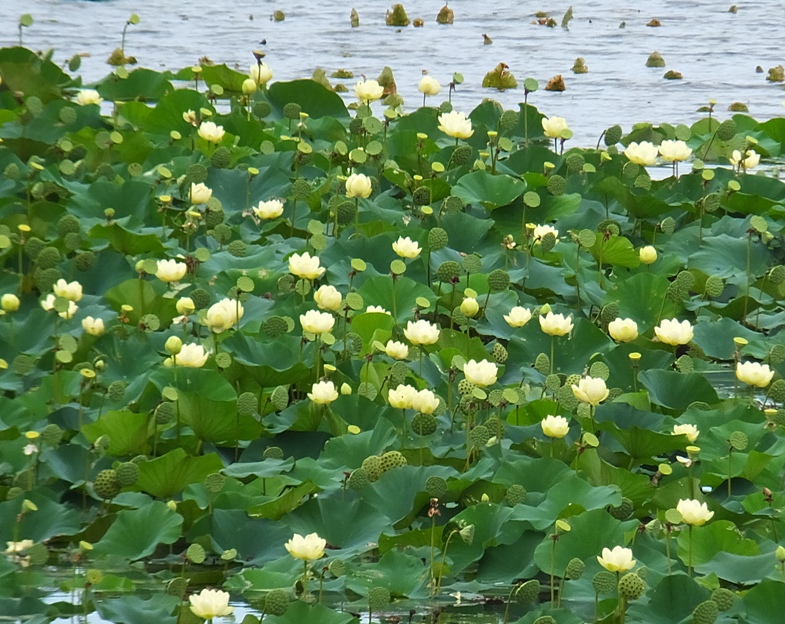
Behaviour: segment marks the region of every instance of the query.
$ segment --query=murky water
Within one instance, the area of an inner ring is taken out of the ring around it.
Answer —
[[[267,59],[278,81],[310,76],[318,66],[330,73],[340,67],[375,78],[385,65],[391,65],[408,110],[422,103],[416,85],[424,69],[446,85],[457,70],[467,78],[453,99],[458,110],[471,109],[484,97],[492,97],[513,108],[523,99],[522,89],[501,93],[481,88],[482,76],[503,61],[520,81],[531,75],[543,85],[556,74],[563,74],[568,89],[562,93],[537,92],[530,100],[544,112],[566,117],[580,146],[594,144],[603,129],[618,122],[627,130],[638,121],[689,123],[701,117],[695,110],[713,97],[722,117],[732,101],[746,102],[753,116],[760,119],[784,114],[782,85],[767,82],[756,66],[766,69],[781,64],[780,0],[761,0],[739,3],[738,13],[728,12],[732,0],[624,2],[620,0],[572,0],[534,4],[510,0],[451,0],[455,25],[442,27],[434,21],[443,0],[404,2],[410,18],[422,17],[425,27],[397,29],[385,26],[385,12],[393,3],[387,0],[240,0],[172,2],[168,0],[109,0],[101,3],[75,0],[1,0],[0,5],[0,46],[12,45],[18,41],[17,20],[22,13],[31,13],[36,23],[24,33],[25,44],[35,49],[57,48],[57,59],[63,61],[75,53],[89,53],[80,71],[87,83],[109,72],[105,60],[120,43],[122,27],[134,11],[142,22],[128,29],[126,51],[146,67],[175,69],[195,63],[202,56],[245,69],[254,59],[251,53],[266,38]],[[548,11],[559,23],[570,4],[575,14],[567,29],[534,25],[536,10]],[[668,67],[645,68],[646,59],[654,49],[662,53]],[[577,56],[585,57],[590,73],[574,75],[570,69]],[[667,68],[681,72],[685,79],[674,81],[662,79]],[[349,14],[356,7],[362,25],[350,29]],[[274,23],[270,18],[275,9],[285,10],[286,20]],[[660,28],[645,25],[654,17],[661,21]],[[494,41],[484,46],[483,32]]]

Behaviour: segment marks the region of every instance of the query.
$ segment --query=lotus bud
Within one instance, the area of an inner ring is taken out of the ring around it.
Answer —
[[[242,91],[244,95],[252,95],[257,89],[257,83],[253,79],[249,78],[242,83]]]
[[[350,395],[352,394],[352,390],[351,386],[347,383],[343,383],[341,386],[340,391],[342,395]]]
[[[180,353],[182,348],[182,341],[179,337],[175,336],[171,336],[166,340],[165,347],[166,351],[171,355],[176,355]]]

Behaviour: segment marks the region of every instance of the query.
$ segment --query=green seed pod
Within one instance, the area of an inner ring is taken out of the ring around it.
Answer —
[[[369,481],[366,472],[362,468],[358,468],[351,472],[347,482],[348,487],[354,490],[359,490],[369,484]]]
[[[284,458],[283,450],[279,447],[275,446],[269,446],[264,450],[263,455],[263,459],[275,459],[279,460]]]
[[[611,302],[603,307],[600,314],[600,318],[603,324],[607,325],[617,318],[619,313],[619,306],[617,302]]]
[[[226,477],[219,473],[211,473],[205,478],[204,483],[205,489],[209,492],[213,493],[217,493],[221,491],[224,487],[226,482]]]
[[[574,153],[567,156],[566,161],[567,169],[568,173],[574,174],[582,171],[585,163],[585,159],[583,155],[578,153]]]
[[[430,251],[437,251],[447,246],[449,241],[448,234],[444,229],[437,227],[430,229],[428,236],[428,247]]]
[[[517,601],[522,604],[527,604],[536,600],[540,593],[541,587],[539,580],[533,579],[524,583],[517,588],[514,595]]]
[[[241,240],[236,240],[229,243],[226,248],[229,253],[233,256],[238,258],[242,258],[247,256],[248,249],[246,243]]]
[[[507,490],[505,497],[506,502],[511,506],[522,504],[526,501],[527,495],[526,489],[521,484],[512,484]]]
[[[499,292],[507,289],[510,284],[510,277],[508,273],[501,269],[494,269],[488,276],[488,283],[489,289],[493,292]]]
[[[467,396],[473,393],[477,386],[465,379],[459,380],[458,390],[461,395],[465,395]]]
[[[676,224],[675,221],[672,217],[666,217],[660,224],[660,230],[664,233],[669,235],[674,233]]]
[[[300,114],[302,110],[301,106],[297,103],[291,102],[284,105],[283,110],[284,117],[285,117],[291,120],[299,120]]]
[[[431,204],[431,189],[425,186],[420,186],[414,190],[412,196],[414,205],[419,206],[423,206]]]
[[[433,414],[425,414],[417,412],[413,418],[411,424],[412,431],[419,435],[425,436],[433,434],[437,428],[437,420]]]
[[[276,616],[283,616],[288,609],[289,601],[289,597],[285,590],[279,589],[274,589],[266,595],[264,603],[264,613]]]
[[[56,247],[48,246],[40,250],[35,259],[37,264],[40,269],[48,269],[53,268],[61,261],[61,255],[59,250]]]
[[[356,214],[356,207],[354,201],[343,201],[337,208],[337,220],[340,225],[346,225],[353,222]]]
[[[87,271],[91,269],[94,265],[96,260],[96,256],[94,252],[88,250],[78,253],[75,258],[75,262],[76,268],[80,271]]]
[[[507,360],[509,355],[507,349],[503,345],[499,343],[495,343],[491,351],[491,355],[497,363],[503,364]]]
[[[126,383],[121,380],[117,380],[108,385],[107,391],[107,395],[110,400],[111,401],[116,403],[122,401],[125,395],[126,387]]]
[[[705,283],[705,292],[707,296],[712,297],[717,297],[721,296],[724,290],[724,283],[721,277],[714,275],[709,277],[708,277]]]
[[[156,406],[154,414],[157,425],[158,424],[165,424],[170,422],[175,418],[176,412],[176,407],[173,402],[165,401]]]
[[[58,221],[56,226],[56,230],[59,237],[62,238],[69,233],[80,233],[80,224],[78,219],[73,215],[69,213],[62,216]]]
[[[520,121],[520,113],[517,111],[509,110],[504,111],[499,120],[499,130],[502,132],[506,132],[513,129]]]
[[[469,433],[469,442],[474,447],[484,447],[492,436],[485,425],[476,425]]]
[[[346,565],[344,561],[339,559],[333,559],[328,565],[329,572],[337,578],[343,576],[346,572]]]
[[[595,361],[591,366],[589,370],[589,375],[593,377],[597,377],[607,381],[610,375],[610,371],[608,366],[604,362],[600,361]]]
[[[105,500],[109,500],[113,498],[119,493],[120,489],[116,471],[111,469],[106,469],[101,471],[96,475],[93,486],[94,491],[98,497]]]
[[[567,188],[567,184],[565,179],[561,175],[555,174],[548,178],[547,188],[550,193],[555,196],[561,196],[566,192]]]
[[[111,165],[107,163],[102,163],[95,169],[96,180],[102,177],[108,180],[114,180],[115,176],[115,173]]]
[[[592,583],[595,592],[600,595],[613,593],[616,586],[616,575],[606,570],[598,571],[593,578]]]
[[[633,501],[625,497],[619,505],[614,507],[613,506],[608,508],[610,515],[619,520],[625,520],[629,518],[634,511],[634,505]]]
[[[447,113],[452,112],[453,108],[452,104],[448,101],[444,101],[439,105],[438,110],[439,114]]]
[[[552,616],[548,615],[543,615],[534,620],[533,624],[557,624],[557,622]]]
[[[604,136],[604,142],[606,146],[610,146],[615,145],[621,140],[622,136],[622,129],[620,125],[614,125],[607,129]]]
[[[719,611],[727,611],[732,608],[735,598],[735,593],[728,589],[724,588],[716,588],[711,596],[711,600],[715,602]]]
[[[44,543],[37,543],[26,550],[26,555],[29,559],[30,566],[41,566],[47,564],[49,557],[49,551]],[[89,573],[94,571],[88,571],[88,581],[89,579]]]
[[[311,192],[311,187],[307,180],[298,177],[292,184],[290,192],[291,197],[296,200],[306,200]]]
[[[774,401],[778,403],[785,403],[785,379],[779,379],[773,382],[769,390],[769,397]]]
[[[123,462],[118,465],[116,469],[116,475],[118,483],[122,487],[126,487],[135,484],[139,476],[139,465],[133,462]]]
[[[190,183],[197,184],[206,182],[209,174],[208,169],[203,164],[195,163],[190,166],[186,171],[186,182],[190,187]]]
[[[448,485],[445,479],[439,476],[429,476],[426,482],[425,487],[426,491],[431,497],[440,498],[444,497],[448,490]]]
[[[544,375],[548,375],[550,372],[550,359],[548,355],[544,353],[539,353],[536,358],[534,365],[535,370]]]
[[[225,217],[225,214],[222,209],[218,210],[208,209],[205,214],[205,224],[208,229],[213,229],[223,222]]]
[[[46,243],[38,237],[32,236],[25,241],[24,246],[24,251],[27,256],[31,259],[35,260],[42,250],[46,247]]]
[[[540,245],[543,251],[548,252],[552,250],[556,243],[556,238],[553,232],[548,232],[541,238]]]
[[[378,586],[380,587],[375,587],[370,590],[368,595],[369,609],[372,611],[378,611],[384,609],[389,605],[391,598],[390,592],[387,588]]]
[[[198,288],[190,293],[190,297],[194,304],[195,309],[199,310],[209,307],[212,297],[210,293],[206,289]]]
[[[581,559],[577,558],[572,558],[569,562],[566,568],[565,577],[571,580],[576,580],[580,579],[583,574],[585,570],[585,564]]]
[[[548,392],[554,393],[558,391],[562,384],[559,375],[555,374],[547,374],[545,381],[545,387]]]
[[[709,600],[698,604],[692,612],[693,618],[692,620],[693,624],[714,624],[719,614],[718,604],[713,600]]]
[[[253,114],[260,118],[264,118],[268,116],[273,111],[269,103],[265,101],[259,101],[254,104],[253,109]]]
[[[769,272],[768,277],[770,281],[774,284],[780,284],[785,282],[785,266],[781,265],[777,265],[772,268]]]
[[[466,145],[462,145],[455,148],[452,153],[448,166],[449,168],[467,165],[471,160],[472,152],[472,148]]]
[[[238,414],[242,416],[252,416],[256,411],[258,401],[256,395],[251,392],[245,392],[240,394],[237,400],[237,406]]]
[[[437,279],[441,282],[449,282],[456,278],[460,275],[461,269],[460,265],[454,261],[445,261],[437,268],[436,275]]]
[[[376,481],[381,475],[383,471],[381,457],[373,455],[364,459],[361,466],[365,472],[369,481],[372,482]]]
[[[639,575],[633,572],[625,574],[619,581],[618,586],[619,594],[629,601],[636,600],[642,596],[645,591],[645,583]]]
[[[406,458],[397,451],[387,451],[381,458],[382,471],[385,472],[394,468],[401,468],[407,464]]]
[[[54,423],[49,423],[43,430],[41,436],[43,443],[52,447],[57,447],[60,443],[64,434],[64,430]]]
[[[716,131],[717,138],[723,141],[729,141],[734,138],[737,133],[737,125],[733,119],[727,119],[720,124]]]
[[[443,212],[448,213],[452,213],[461,212],[464,207],[464,203],[459,197],[455,196],[447,196],[444,201],[442,207]]]

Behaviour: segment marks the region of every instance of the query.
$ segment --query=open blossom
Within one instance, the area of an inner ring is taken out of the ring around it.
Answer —
[[[210,330],[215,333],[220,333],[231,328],[241,319],[244,313],[244,309],[241,303],[237,300],[227,298],[223,298],[222,300],[214,304],[208,309],[206,317],[206,322]]]
[[[686,424],[678,424],[673,426],[672,435],[685,435],[690,443],[694,443],[699,435],[699,431],[696,425],[690,424],[684,423]]]
[[[53,289],[54,294],[59,297],[62,297],[70,301],[79,302],[82,298],[82,285],[77,281],[67,282],[61,278],[54,284]]]
[[[384,93],[384,88],[379,84],[377,80],[369,79],[358,81],[354,88],[355,94],[360,101],[366,104],[368,104],[381,98]]]
[[[413,407],[416,397],[418,393],[416,389],[409,385],[399,384],[397,387],[388,391],[388,401],[391,407],[398,409],[408,409]]]
[[[95,318],[91,316],[86,316],[82,321],[82,326],[86,333],[95,336],[100,336],[105,332],[105,328],[103,320],[99,318]]]
[[[693,499],[680,499],[677,504],[676,509],[681,514],[682,518],[686,524],[694,526],[702,526],[714,516],[714,511],[709,511],[706,502],[702,503]]]
[[[561,138],[563,131],[568,129],[568,125],[566,119],[556,116],[542,119],[542,125],[545,136],[551,138]]]
[[[229,606],[230,593],[221,590],[207,589],[203,589],[200,593],[189,596],[190,610],[198,617],[208,620],[217,617],[227,616],[233,613],[234,607]]]
[[[55,307],[56,295],[49,293],[40,303],[41,307],[46,311],[52,311]],[[67,320],[73,317],[78,310],[78,307],[74,301],[70,301],[67,309],[58,313],[60,317]]]
[[[250,66],[249,73],[250,78],[254,80],[258,86],[265,85],[273,77],[273,72],[266,63],[262,62],[260,63],[256,63]]]
[[[473,358],[464,364],[463,371],[467,381],[479,387],[485,387],[493,384],[497,382],[498,369],[496,364],[486,360],[476,361]]]
[[[766,364],[761,364],[757,362],[746,361],[737,363],[736,372],[736,377],[744,383],[760,388],[764,388],[768,386],[774,375],[774,371]]]
[[[366,313],[376,313],[389,315],[391,316],[390,312],[381,306],[375,305],[369,305],[366,309]]]
[[[562,336],[568,334],[573,328],[573,324],[570,316],[565,317],[563,314],[554,314],[553,312],[549,312],[545,315],[540,315],[539,320],[541,328],[546,334],[553,336]]]
[[[512,327],[517,328],[525,325],[532,319],[532,314],[529,309],[521,306],[515,306],[510,311],[510,315],[504,315],[504,320]]]
[[[663,343],[673,346],[689,344],[693,337],[693,329],[691,324],[686,320],[680,322],[676,319],[666,319],[661,321],[659,325],[654,328],[655,336]]]
[[[637,561],[632,558],[632,549],[617,546],[612,549],[603,548],[602,555],[597,557],[599,563],[607,570],[611,572],[624,572],[633,568]]]
[[[438,81],[432,77],[428,75],[424,75],[419,82],[418,87],[419,92],[420,92],[427,96],[433,96],[437,95],[440,91],[441,87]]]
[[[318,560],[324,555],[324,551],[327,544],[325,539],[321,538],[316,533],[312,533],[305,536],[296,533],[285,545],[287,551],[295,558],[307,561]]]
[[[546,234],[551,233],[556,238],[556,242],[558,242],[559,233],[557,229],[551,226],[546,224],[547,225],[538,225],[534,228],[533,233],[534,243],[540,243]]]
[[[634,341],[638,336],[638,328],[637,323],[633,320],[628,318],[622,319],[618,318],[611,321],[608,325],[608,330],[611,337],[617,342],[622,343]]]
[[[209,355],[202,345],[190,343],[188,344],[183,344],[179,353],[171,356],[174,363],[178,366],[193,368],[200,368],[206,364]]]
[[[672,162],[684,161],[688,159],[692,152],[685,142],[680,140],[666,140],[661,142],[658,149],[660,154],[665,161]]]
[[[392,243],[392,248],[398,256],[411,259],[418,257],[421,252],[421,249],[419,245],[416,241],[412,241],[409,237],[399,237],[396,241]]]
[[[340,310],[342,298],[341,294],[334,286],[328,285],[323,285],[314,292],[314,300],[319,308],[325,310],[335,311]]]
[[[254,213],[259,219],[266,220],[277,218],[283,213],[284,203],[280,200],[274,199],[267,201],[260,201],[257,205],[252,208]]]
[[[212,190],[203,183],[191,183],[189,198],[192,204],[197,205],[206,204],[212,196]]]
[[[103,100],[97,91],[92,89],[83,89],[79,91],[76,97],[76,102],[81,106],[96,104],[101,104]]]
[[[756,167],[760,161],[760,155],[753,150],[746,150],[743,158],[740,150],[734,150],[730,159],[730,163],[735,167],[741,167],[744,169],[750,169]]]
[[[311,391],[307,395],[314,403],[327,405],[336,400],[339,395],[332,381],[321,381],[313,385]]]
[[[451,137],[458,139],[468,139],[474,132],[472,125],[471,120],[466,117],[465,113],[461,112],[453,111],[439,115],[438,120],[439,124],[438,129]]]
[[[440,333],[438,326],[422,319],[413,322],[409,321],[404,331],[404,335],[412,344],[419,345],[424,345],[433,344],[438,341]]]
[[[335,323],[335,319],[331,314],[324,312],[319,312],[315,310],[310,310],[300,316],[300,321],[304,331],[317,335],[331,331]]]
[[[562,438],[566,436],[569,431],[569,421],[562,416],[548,415],[540,422],[543,433],[547,436],[553,438]]]
[[[431,391],[427,389],[423,389],[416,393],[412,398],[412,407],[419,412],[425,414],[432,414],[438,407],[440,402],[437,396]]]
[[[209,142],[214,143],[220,143],[225,133],[223,126],[220,126],[211,121],[205,121],[200,124],[197,132],[200,137]]]
[[[157,263],[156,277],[162,281],[167,282],[176,282],[183,278],[187,270],[187,266],[185,263],[179,262],[173,259],[168,260],[158,260]]]
[[[303,279],[315,279],[319,277],[324,273],[326,269],[320,266],[320,261],[318,256],[311,257],[309,253],[306,252],[301,255],[295,253],[290,256],[288,261],[289,265],[289,271],[293,274]]]
[[[409,353],[409,349],[407,345],[401,342],[392,340],[388,340],[385,346],[385,352],[387,356],[400,360],[407,358]]]
[[[370,178],[364,174],[352,174],[347,177],[345,184],[346,194],[347,198],[366,198],[370,196],[372,191],[372,182]]]
[[[574,395],[578,400],[594,406],[597,406],[609,396],[609,391],[603,378],[597,378],[588,376],[582,378],[577,385],[573,384],[571,387]]]
[[[182,113],[183,120],[188,123],[196,127],[199,122],[196,113],[190,109]]]
[[[650,166],[655,164],[659,153],[657,147],[651,142],[643,141],[639,143],[635,142],[631,142],[624,151],[624,154],[632,163],[644,166]]]

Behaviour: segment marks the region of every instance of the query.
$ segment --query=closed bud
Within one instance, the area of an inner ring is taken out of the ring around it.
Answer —
[[[167,340],[165,344],[165,348],[167,352],[171,355],[176,355],[180,353],[182,348],[182,341],[179,337],[175,336],[170,336]]]

